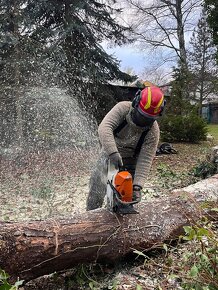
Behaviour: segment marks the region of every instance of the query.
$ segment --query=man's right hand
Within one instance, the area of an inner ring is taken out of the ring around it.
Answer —
[[[142,197],[141,195],[142,195],[141,193],[142,187],[137,185],[133,185],[133,201],[135,201],[140,202]]]
[[[118,169],[123,166],[123,163],[122,158],[120,154],[121,153],[116,152],[114,153],[113,153],[110,155],[109,156],[110,162],[114,165],[116,169]]]

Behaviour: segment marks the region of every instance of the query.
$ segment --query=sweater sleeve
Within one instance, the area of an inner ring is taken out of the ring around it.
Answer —
[[[126,101],[122,101],[124,102],[120,102],[117,104],[109,111],[100,124],[98,128],[98,133],[100,141],[101,144],[103,148],[107,155],[109,155],[115,152],[118,152],[113,133],[114,129],[115,129],[122,123],[129,111],[130,107],[130,102]]]
[[[157,147],[158,146],[160,131],[157,123],[156,121],[147,135],[143,144],[141,148],[136,167],[134,182],[134,184],[143,187],[145,182],[148,177],[152,162],[155,156]]]

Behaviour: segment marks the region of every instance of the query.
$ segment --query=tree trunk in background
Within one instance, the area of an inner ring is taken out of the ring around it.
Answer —
[[[82,263],[97,262],[113,262],[133,251],[133,249],[141,251],[148,250],[155,247],[168,240],[176,239],[179,235],[183,233],[183,226],[193,223],[204,214],[198,204],[210,200],[213,207],[217,207],[218,195],[218,174],[207,180],[201,182],[201,187],[204,192],[200,194],[197,190],[199,186],[185,189],[176,192],[167,198],[155,199],[150,202],[141,202],[138,206],[139,214],[122,216],[112,213],[105,209],[100,209],[77,215],[67,220],[54,220],[36,221],[25,223],[0,223],[0,268],[3,268],[14,280],[18,277],[27,281],[43,275],[70,268]]]
[[[187,60],[185,44],[184,26],[184,23],[182,9],[182,2],[181,0],[177,0],[175,6],[176,11],[177,29],[177,34],[179,47],[180,55],[179,53],[181,64],[182,69],[185,71],[187,70]]]
[[[182,8],[182,2],[184,2],[180,0],[176,0],[176,5],[175,3],[176,9],[175,7],[176,11],[177,18],[176,16],[177,24],[177,33],[179,48],[179,59],[181,66],[181,80],[182,78],[181,87],[181,95],[183,100],[189,100],[188,78],[188,72],[187,57],[185,45],[185,41],[184,24]]]
[[[12,57],[12,61],[14,65],[14,83],[12,91],[13,95],[14,95],[16,112],[16,130],[17,138],[15,146],[22,147],[23,143],[23,131],[22,110],[20,96],[21,92],[20,91],[20,58],[19,37],[18,21],[19,11],[19,1],[13,0],[12,0],[11,7],[11,30],[16,40],[16,42],[14,46],[13,56]]]

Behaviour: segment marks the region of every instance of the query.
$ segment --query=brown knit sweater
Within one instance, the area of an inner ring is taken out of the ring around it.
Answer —
[[[136,146],[141,135],[144,130],[144,128],[135,125],[131,119],[132,103],[128,101],[120,102],[113,107],[104,118],[99,126],[98,131],[100,142],[103,148],[107,155],[109,155],[115,152],[119,152],[122,157],[131,157],[134,155]],[[159,127],[156,120],[146,136],[137,160],[134,182],[134,185],[138,185],[143,187],[145,181],[148,177],[152,162],[155,155],[159,139],[160,132],[159,131]],[[114,137],[113,132],[124,119],[128,120],[127,121],[127,125],[117,134],[117,137]]]

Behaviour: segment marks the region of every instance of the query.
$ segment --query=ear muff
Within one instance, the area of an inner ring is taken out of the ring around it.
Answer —
[[[160,111],[159,116],[162,116],[164,111],[164,109],[166,105],[166,101],[165,98],[160,108]]]
[[[141,97],[141,90],[138,90],[136,93],[134,98],[132,102],[132,106],[133,108],[137,108],[138,105],[140,101]]]

